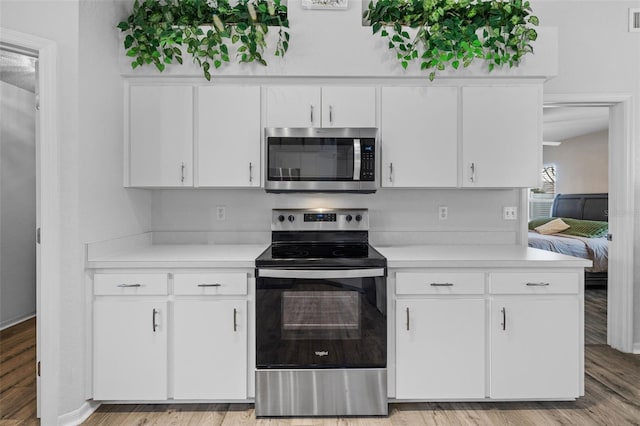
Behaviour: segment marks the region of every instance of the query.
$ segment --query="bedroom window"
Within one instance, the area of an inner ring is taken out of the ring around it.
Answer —
[[[541,174],[542,176],[542,187],[531,189],[529,200],[529,219],[540,217],[546,217],[551,216],[551,208],[555,194],[556,172],[556,165],[547,165],[542,168]]]

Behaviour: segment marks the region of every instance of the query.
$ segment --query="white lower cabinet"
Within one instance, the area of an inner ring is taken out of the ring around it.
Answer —
[[[93,278],[93,399],[100,401],[230,400],[246,400],[248,396],[248,375],[249,355],[248,340],[249,319],[248,271],[209,270],[149,273],[96,273]]]
[[[582,270],[531,269],[468,270],[434,270],[399,270],[395,272],[395,395],[398,400],[471,399],[510,400],[571,400],[583,395],[583,348]],[[488,284],[485,289],[485,276]]]
[[[117,300],[96,300],[93,305],[94,315],[94,354],[93,397],[97,400],[167,400],[167,342],[168,306],[166,301],[150,300],[141,300],[136,297],[126,296]]]
[[[237,399],[247,399],[247,300],[176,300],[174,304],[173,375],[173,394],[175,399]]]
[[[403,300],[396,300],[396,398],[401,399],[438,399],[485,398],[485,302],[483,298],[441,299]]]
[[[575,398],[581,395],[580,385],[580,376],[582,372],[580,354],[580,314],[578,297],[567,295],[542,296],[527,295],[523,296],[495,296],[490,299],[490,397],[497,399],[532,399]]]

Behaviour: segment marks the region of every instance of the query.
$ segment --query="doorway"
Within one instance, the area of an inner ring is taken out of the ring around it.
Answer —
[[[14,401],[10,406],[2,407],[3,419],[31,421],[37,417],[37,320],[36,316],[37,248],[36,241],[38,192],[36,143],[38,113],[36,108],[37,96],[37,52],[2,43],[0,48],[0,148],[0,336],[3,340],[0,352],[2,365],[11,365],[11,372],[3,375],[2,390],[5,399]]]
[[[629,353],[633,351],[633,307],[634,249],[634,207],[635,201],[634,186],[635,166],[634,162],[632,106],[632,96],[624,94],[560,94],[545,96],[545,107],[559,108],[564,107],[607,107],[609,111],[608,154],[609,208],[608,212],[610,241],[609,246],[608,285],[607,298],[607,344],[618,350]]]
[[[36,250],[36,289],[35,293],[36,305],[36,364],[37,412],[42,424],[58,424],[59,382],[60,320],[59,306],[61,261],[60,244],[60,185],[57,105],[57,73],[56,69],[57,47],[55,42],[20,32],[0,28],[0,46],[5,50],[11,50],[37,59],[37,68],[35,80],[35,106],[36,110],[35,143],[36,160],[35,229],[31,228],[32,238],[31,244]]]

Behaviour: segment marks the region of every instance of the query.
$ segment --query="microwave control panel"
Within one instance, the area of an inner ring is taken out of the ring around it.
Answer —
[[[360,180],[365,181],[375,181],[375,139],[371,139],[367,138],[361,140],[361,163]]]

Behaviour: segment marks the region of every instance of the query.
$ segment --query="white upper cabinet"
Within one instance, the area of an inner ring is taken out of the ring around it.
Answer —
[[[260,187],[260,86],[203,86],[197,88],[197,186],[214,187]]]
[[[266,88],[266,127],[376,127],[376,100],[375,87],[329,87],[301,86],[275,86]]]
[[[376,96],[375,89],[371,87],[322,87],[322,127],[334,127],[341,128],[345,127],[364,128],[372,128],[376,127],[375,113],[376,113]]]
[[[540,183],[540,172],[542,160],[542,135],[541,131],[542,109],[542,89],[538,84],[528,86],[475,86],[462,88],[462,187],[538,187]]]
[[[457,186],[458,132],[458,90],[454,87],[384,87],[382,91],[381,108],[381,136],[383,165],[382,170],[382,186],[391,187],[453,187]]]
[[[283,86],[281,87],[267,87],[266,92],[266,127],[320,127],[321,101],[321,91],[320,87],[307,86]]]
[[[193,90],[191,86],[166,85],[144,86],[131,86],[129,93],[129,146],[129,181],[124,185],[136,187],[174,187],[193,186]]]

